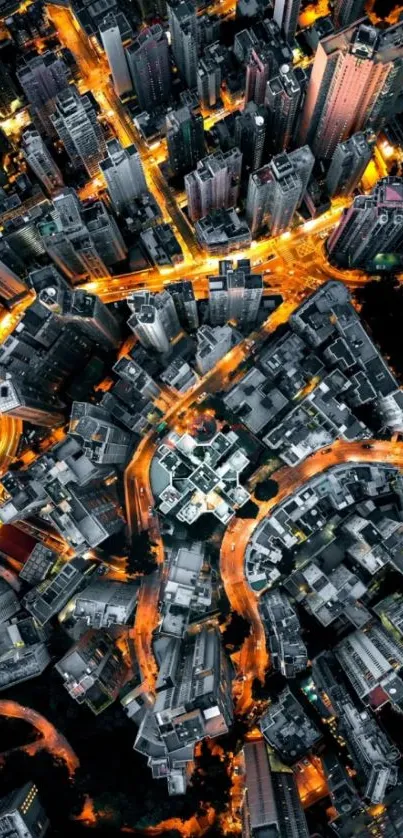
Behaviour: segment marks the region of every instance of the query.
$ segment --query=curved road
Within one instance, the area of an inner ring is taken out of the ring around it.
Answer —
[[[256,528],[269,512],[287,497],[291,495],[309,480],[332,466],[348,462],[382,463],[403,469],[403,442],[368,440],[364,442],[347,442],[340,440],[314,454],[298,466],[292,468],[284,466],[270,477],[278,483],[278,491],[275,497],[261,504],[256,519],[233,518],[227,529],[221,546],[220,561],[220,571],[226,593],[233,610],[241,615],[250,623],[251,632],[245,641],[240,655],[238,673],[242,686],[237,696],[237,712],[247,712],[252,706],[252,683],[254,678],[264,679],[268,658],[265,646],[265,637],[263,625],[258,610],[258,596],[250,587],[246,579],[244,569],[246,548]]]
[[[6,414],[0,414],[0,475],[5,472],[16,455],[22,431],[22,421]]]
[[[79,760],[75,753],[63,735],[59,733],[53,725],[33,709],[21,705],[16,702],[9,700],[0,700],[0,715],[11,718],[15,718],[23,720],[27,722],[37,729],[41,735],[41,739],[23,747],[26,753],[33,755],[42,749],[46,749],[56,758],[63,760],[66,764],[71,777],[79,766]]]

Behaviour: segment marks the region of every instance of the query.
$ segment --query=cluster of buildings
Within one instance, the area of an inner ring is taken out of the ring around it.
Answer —
[[[317,450],[331,444],[337,438],[353,441],[371,437],[371,431],[359,417],[358,409],[365,405],[372,405],[386,427],[398,431],[402,428],[401,393],[395,378],[361,324],[359,316],[351,304],[347,288],[340,282],[330,281],[312,295],[291,315],[287,332],[269,342],[246,376],[225,395],[224,402],[231,413],[239,417],[253,433],[259,433],[268,447],[288,465],[295,466]]]

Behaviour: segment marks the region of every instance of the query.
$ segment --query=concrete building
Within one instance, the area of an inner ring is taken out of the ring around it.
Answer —
[[[250,101],[245,106],[242,112],[237,113],[235,117],[235,125],[234,138],[235,144],[242,153],[242,162],[244,172],[254,171],[261,166],[267,131],[267,111],[263,106],[257,105],[254,101]]]
[[[273,52],[265,45],[258,44],[250,49],[248,53],[246,67],[245,96],[245,103],[253,101],[258,105],[263,105],[265,100],[265,95],[267,82],[275,67]]]
[[[209,319],[212,325],[223,325],[229,320],[234,320],[241,327],[249,330],[256,321],[263,292],[262,275],[251,273],[250,260],[237,260],[234,267],[232,260],[219,261],[219,275],[209,277]]]
[[[0,579],[0,623],[6,622],[11,617],[19,611],[20,607],[18,599],[13,589],[2,579]]]
[[[318,729],[309,718],[288,687],[278,693],[276,701],[273,701],[269,708],[260,718],[259,727],[264,737],[270,745],[278,751],[284,761],[294,763],[301,757],[307,754],[321,740],[321,735]]]
[[[204,217],[198,220],[195,224],[195,232],[198,242],[206,253],[212,254],[216,254],[220,257],[230,255],[239,250],[242,250],[250,245],[252,238],[248,225],[240,217],[235,209],[220,209],[214,210]]]
[[[278,74],[271,77],[267,83],[265,95],[265,103],[267,110],[267,134],[270,153],[277,154],[288,149],[295,135],[306,90],[306,76],[303,70],[293,69],[289,64],[282,64],[279,69]]]
[[[138,33],[132,44],[127,48],[126,53],[131,76],[140,106],[144,110],[152,112],[154,108],[159,107],[168,102],[171,94],[171,72],[169,58],[168,42],[163,27],[158,23]]]
[[[301,0],[275,0],[274,7],[274,20],[279,27],[286,40],[290,42],[294,40],[297,29]]]
[[[21,788],[0,799],[0,834],[12,838],[43,838],[48,830],[49,822],[38,796],[38,789],[33,783],[28,782]]]
[[[93,342],[108,349],[117,347],[121,340],[120,328],[114,315],[106,305],[95,295],[79,289],[71,291],[51,286],[41,290],[38,295],[40,302],[54,314],[56,321],[61,325],[74,326],[78,328]]]
[[[78,590],[85,580],[85,573],[89,571],[84,560],[80,558],[75,558],[67,563],[48,581],[45,586],[40,585],[27,594],[24,600],[24,607],[35,619],[40,626],[44,626],[52,617],[59,613],[62,609]]]
[[[372,157],[375,144],[375,135],[370,136],[360,132],[355,134],[348,140],[337,145],[326,178],[326,184],[330,197],[337,195],[350,196],[358,186],[367,167]]]
[[[234,344],[234,333],[231,327],[227,325],[211,327],[204,325],[198,328],[197,337],[196,365],[200,374],[204,375],[215,366],[218,361],[228,353]]]
[[[99,164],[105,155],[106,147],[102,126],[98,121],[96,113],[88,95],[81,96],[75,87],[70,87],[57,95],[55,106],[55,111],[51,117],[51,121],[58,136],[63,143],[73,165],[83,165],[91,178],[97,175]]]
[[[181,393],[184,393],[193,387],[198,381],[198,377],[194,370],[189,366],[188,362],[180,358],[175,358],[166,368],[160,377],[161,381],[172,389]]]
[[[253,235],[261,229],[266,223],[269,227],[271,234],[275,236],[289,229],[296,211],[302,202],[314,166],[314,157],[309,147],[305,146],[288,154],[284,152],[275,156],[271,162],[252,174],[249,179],[246,210],[246,219]]]
[[[177,264],[183,261],[183,251],[174,233],[172,226],[168,223],[154,225],[153,227],[143,231],[140,235],[140,241],[151,263],[159,268],[168,265],[172,267]]]
[[[101,171],[105,179],[110,197],[115,210],[119,213],[130,207],[132,201],[148,191],[141,160],[139,154],[134,145],[123,148],[118,140],[114,138],[106,143],[107,155],[100,165]]]
[[[349,26],[355,22],[364,15],[365,9],[365,0],[336,0],[333,9],[333,16],[334,24],[336,29],[341,29]]]
[[[41,543],[37,543],[29,555],[22,568],[19,574],[20,578],[33,586],[38,584],[45,579],[56,561],[57,555],[54,551],[50,549]]]
[[[132,443],[130,435],[115,424],[106,410],[101,406],[88,403],[74,401],[72,407],[70,417],[69,434],[78,438],[82,449],[92,462],[102,465],[112,464],[122,467],[126,464],[132,449]]]
[[[96,629],[108,628],[115,625],[120,626],[129,623],[137,603],[139,588],[139,584],[129,582],[125,583],[112,580],[98,580],[90,581],[88,586],[83,589],[76,598],[74,610],[74,619],[86,622],[87,626]]]
[[[173,54],[179,71],[188,88],[196,88],[197,82],[198,44],[198,29],[196,13],[196,8],[187,0],[170,0],[167,2],[168,20]]]
[[[328,238],[327,250],[331,260],[343,267],[360,268],[364,270],[373,270],[391,267],[397,268],[403,261],[403,233],[402,229],[403,207],[403,178],[387,177],[380,180],[369,195],[357,196],[350,207],[344,211],[339,223]]]
[[[303,809],[298,794],[293,772],[280,762],[268,749],[265,741],[261,739],[244,745],[243,752],[245,767],[246,789],[242,812],[243,827],[242,838],[258,838],[265,835],[275,838],[286,836],[290,838],[308,838],[309,833]]]
[[[45,133],[52,133],[52,125],[50,117],[53,111],[57,95],[69,87],[70,75],[66,63],[52,51],[46,51],[40,55],[35,56],[24,63],[17,73],[17,77],[36,118]]]
[[[393,116],[402,83],[403,71],[403,42],[401,38],[401,22],[382,33],[373,26],[361,21],[321,40],[317,49],[307,92],[300,130],[300,143],[309,143],[315,156],[330,160],[337,145],[347,139],[354,133],[361,131],[368,127],[379,130],[385,119]]]
[[[60,425],[65,421],[63,412],[65,405],[57,396],[49,392],[40,391],[26,382],[17,383],[17,381],[3,380],[0,384],[0,412],[28,421],[32,424],[51,428]]]
[[[129,299],[129,304],[132,309],[133,313],[128,322],[129,326],[137,336],[143,346],[153,348],[160,352],[165,353],[169,351],[169,344],[171,339],[177,336],[180,331],[180,326],[173,299],[167,290],[154,295],[147,292],[134,292]]]
[[[186,105],[177,110],[168,113],[166,118],[167,136],[167,141],[170,167],[175,175],[183,174],[192,171],[205,154],[203,119],[200,114],[194,114]]]
[[[195,170],[185,176],[185,187],[188,203],[188,210],[191,220],[195,221],[208,215],[212,210],[221,209],[228,209],[237,205],[240,184],[242,165],[242,155],[238,148],[226,152],[218,151],[199,161]]]
[[[48,194],[52,195],[55,190],[63,186],[63,177],[58,167],[52,157],[39,133],[33,129],[25,131],[22,138],[22,149],[25,160],[39,180]]]
[[[361,701],[376,710],[389,701],[399,709],[403,704],[403,683],[398,674],[403,664],[403,645],[400,640],[394,640],[380,625],[374,624],[364,631],[356,631],[341,641],[335,648],[335,654],[343,670]]]
[[[221,75],[221,69],[212,58],[208,56],[199,60],[197,72],[197,89],[199,98],[204,107],[209,108],[215,107],[220,99]]]
[[[277,590],[268,592],[260,598],[260,610],[266,633],[270,650],[270,658],[275,668],[286,678],[295,678],[297,674],[305,669],[308,664],[308,654],[301,635],[301,629],[297,615],[289,600],[285,594]]]
[[[109,13],[99,27],[99,31],[103,47],[106,54],[111,72],[114,88],[116,93],[119,97],[132,89],[132,83],[117,18],[113,13]]]
[[[195,331],[199,325],[199,321],[198,310],[192,282],[186,281],[175,282],[171,283],[166,286],[166,290],[169,292],[173,299],[178,317],[181,324],[187,331]]]
[[[32,618],[23,618],[23,619],[0,625],[0,692],[15,685],[39,676],[50,662],[50,658],[44,640],[44,632],[37,626]]]
[[[117,697],[122,686],[127,673],[122,654],[106,630],[97,631],[92,629],[82,636],[79,640],[56,665],[57,670],[63,679],[65,687],[72,698],[80,704],[85,703],[93,713],[98,714],[108,707]]]

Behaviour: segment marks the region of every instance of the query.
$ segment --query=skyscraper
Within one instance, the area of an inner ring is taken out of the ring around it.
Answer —
[[[351,206],[344,212],[338,225],[332,232],[327,242],[327,249],[330,259],[341,266],[370,270],[382,266],[395,268],[403,263],[403,181],[399,178],[387,177],[378,182],[370,195],[357,196]]]
[[[47,193],[50,195],[57,189],[63,186],[63,177],[58,167],[52,157],[39,133],[35,129],[31,129],[24,132],[22,139],[22,148],[25,159],[32,170],[41,182]]]
[[[17,76],[27,99],[33,110],[35,115],[40,121],[42,129],[48,132],[52,129],[50,118],[57,95],[68,88],[69,81],[69,72],[66,63],[50,51],[49,51],[28,60],[17,72]]]
[[[393,115],[403,78],[403,40],[401,36],[402,23],[383,32],[365,23],[358,23],[327,37],[320,41],[315,57],[306,96],[300,131],[300,139],[302,143],[308,142],[316,156],[327,159],[331,158],[338,143],[348,138],[353,133],[362,130],[368,126],[378,130],[385,118]]]
[[[309,834],[304,812],[298,794],[296,784],[292,770],[284,765],[268,751],[266,743],[263,739],[245,744],[243,751],[245,766],[246,792],[242,811],[243,819],[242,838],[258,838],[263,835],[272,838],[308,838]]]
[[[70,418],[69,434],[78,437],[84,452],[92,462],[102,465],[111,464],[122,465],[126,463],[131,447],[131,436],[115,424],[111,418],[107,410],[100,406],[84,402],[73,402]]]
[[[341,195],[348,196],[352,194],[359,184],[368,164],[371,159],[375,142],[375,136],[366,136],[364,133],[360,132],[353,135],[350,139],[338,144],[333,155],[330,167],[327,174],[326,183],[328,191],[330,196]]]
[[[265,108],[260,105],[256,105],[255,101],[249,101],[242,111],[235,116],[235,128],[234,137],[235,143],[242,153],[242,162],[244,171],[249,172],[256,170],[261,166],[267,130],[267,113]]]
[[[17,383],[16,379],[0,381],[0,413],[8,414],[33,424],[51,428],[61,424],[65,421],[63,413],[64,405],[57,396],[50,392],[46,393],[27,382]]]
[[[274,157],[270,163],[251,175],[249,179],[246,212],[247,221],[253,235],[267,222],[273,236],[280,234],[289,228],[296,210],[302,201],[311,175],[314,163],[314,156],[307,145],[288,154],[284,152]]]
[[[99,163],[105,155],[106,147],[103,131],[88,95],[81,96],[74,86],[57,95],[55,111],[51,118],[52,123],[59,137],[62,141],[71,160],[74,165],[83,164],[90,177],[94,177],[98,172]]]
[[[118,346],[121,338],[119,327],[115,317],[105,304],[97,296],[80,289],[74,291],[66,290],[50,286],[39,292],[39,299],[42,305],[46,306],[59,319],[60,323],[76,325],[81,331],[97,344],[103,346],[107,349]]]
[[[179,282],[174,282],[169,284],[166,289],[170,294],[174,301],[175,307],[180,323],[184,326],[186,330],[193,331],[197,329],[199,325],[199,319],[196,299],[194,293],[193,285],[191,281],[183,281]]]
[[[148,190],[140,157],[134,145],[124,148],[116,138],[107,141],[107,155],[100,164],[100,168],[104,176],[112,203],[116,211],[120,213],[129,206],[134,199]]]
[[[221,74],[221,68],[211,57],[207,56],[199,61],[197,72],[197,89],[200,101],[207,108],[216,106],[220,96]]]
[[[296,33],[301,2],[301,0],[275,0],[274,9],[274,20],[278,25],[287,41],[292,42]]]
[[[170,339],[176,337],[180,330],[180,326],[173,299],[167,290],[154,295],[147,292],[136,292],[132,294],[128,301],[133,313],[127,323],[145,348],[152,348],[162,353],[168,353],[170,346]]]
[[[166,118],[167,132],[167,141],[169,157],[169,162],[172,170],[175,175],[184,174],[194,169],[197,163],[203,156],[205,152],[203,121],[202,116],[194,114],[186,105],[177,110],[169,113]]]
[[[115,220],[101,201],[98,201],[83,209],[82,216],[82,220],[94,244],[97,251],[104,263],[108,266],[112,265],[125,259],[127,253],[127,249],[121,233]]]
[[[340,29],[349,26],[360,18],[364,14],[365,0],[335,0],[333,8],[333,17],[335,28]]]
[[[18,104],[18,96],[9,72],[7,72],[6,66],[2,62],[0,66],[0,114],[3,120],[4,119],[10,116],[15,108]]]
[[[198,39],[196,8],[190,0],[171,0],[167,4],[169,28],[171,35],[171,41],[172,49],[177,66],[182,77],[190,89],[195,88],[197,83]]]
[[[300,70],[294,70],[287,64],[283,64],[279,69],[278,75],[273,76],[267,83],[265,99],[268,114],[267,123],[268,149],[272,155],[288,149],[293,138],[305,93],[306,79],[304,71]]]
[[[27,288],[25,284],[4,261],[0,258],[0,302],[10,308],[27,293]],[[3,255],[0,251],[0,257]]]
[[[139,33],[131,45],[127,48],[126,53],[131,76],[140,107],[145,110],[151,111],[169,100],[171,92],[171,73],[169,59],[168,42],[164,30],[160,24],[156,24]]]
[[[37,787],[33,783],[29,782],[22,787],[0,800],[0,834],[8,838],[43,838],[48,830],[49,822],[39,799]]]
[[[188,210],[190,218],[194,221],[204,217],[212,210],[222,208],[229,208],[237,205],[242,165],[242,155],[237,147],[225,153],[218,151],[198,162],[196,170],[185,176],[185,186],[188,202]]]
[[[245,104],[253,100],[256,104],[263,105],[265,100],[266,85],[268,80],[276,65],[273,53],[267,45],[256,45],[249,50],[246,66],[245,99]]]
[[[121,96],[132,89],[132,82],[130,76],[127,60],[117,19],[114,14],[109,14],[101,24],[99,30],[103,46],[106,53],[112,76],[113,84],[117,96]]]
[[[229,320],[236,320],[239,325],[246,328],[252,327],[256,321],[263,291],[262,275],[251,273],[250,261],[245,258],[234,263],[230,260],[219,261],[219,276],[209,276],[209,319],[212,325],[223,325]]]

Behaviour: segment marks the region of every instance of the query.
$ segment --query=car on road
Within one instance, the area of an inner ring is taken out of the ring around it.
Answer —
[[[235,551],[236,547],[235,543],[234,542],[231,546],[231,552]]]

